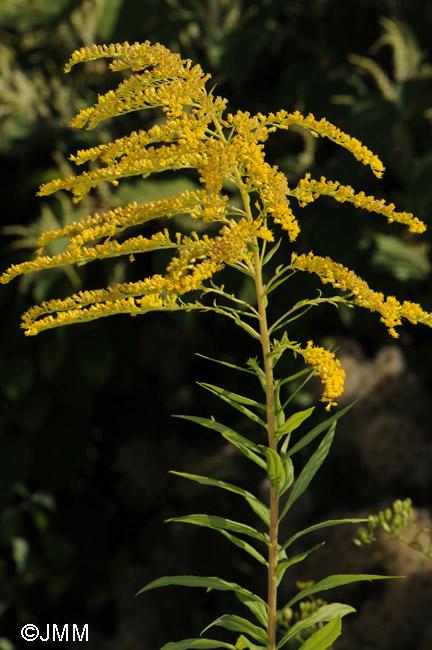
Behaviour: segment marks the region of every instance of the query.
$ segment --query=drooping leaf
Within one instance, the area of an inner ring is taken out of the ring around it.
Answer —
[[[244,406],[245,404],[259,408],[265,411],[267,407],[263,404],[237,394],[231,392],[225,389],[209,384],[200,382],[198,385],[202,386],[240,412],[254,422],[265,428],[266,428],[266,423],[257,415],[252,411]]]
[[[346,519],[328,520],[311,526],[296,533],[281,547],[281,550],[285,550],[295,541],[300,537],[304,535],[326,527],[329,527],[337,525],[341,525],[349,523],[356,524],[366,522],[369,520],[366,518],[348,518]]]
[[[246,542],[242,539],[223,529],[218,529],[218,531],[226,537],[230,541],[235,545],[245,551],[260,563],[264,565],[264,566],[268,566],[268,562],[253,546]]]
[[[345,574],[341,575],[333,575],[323,579],[315,584],[302,590],[287,603],[284,608],[290,607],[297,602],[306,598],[312,594],[326,590],[360,581],[368,581],[394,578],[398,576],[383,576],[368,574]]]
[[[204,418],[195,416],[175,415],[174,417],[191,421],[218,432],[227,440],[241,451],[246,457],[254,462],[264,469],[266,469],[266,461],[258,455],[260,451],[259,447],[253,443],[247,438],[238,433],[232,429],[212,419]]]
[[[247,606],[257,619],[260,624],[266,629],[268,624],[268,618],[267,605],[264,601],[255,599],[251,599],[250,596],[243,591],[241,592],[236,592],[237,598],[246,606]]]
[[[204,629],[202,633],[206,632],[210,628],[214,626],[220,626],[232,631],[242,633],[248,634],[257,641],[265,645],[269,643],[268,637],[264,629],[253,624],[244,618],[234,615],[223,615],[215,620]]]
[[[208,590],[214,589],[224,591],[233,591],[238,598],[257,618],[262,624],[267,625],[267,618],[264,622],[262,618],[267,616],[267,605],[259,596],[235,583],[229,582],[217,577],[206,577],[187,575],[181,575],[177,576],[164,576],[151,582],[137,592],[136,596],[152,589],[167,586],[180,586],[204,588]]]
[[[336,424],[335,422],[334,422],[316,450],[306,464],[295,483],[291,493],[288,498],[280,516],[280,521],[288,511],[291,506],[305,491],[318,470],[321,466],[328,454],[333,440]]]
[[[265,460],[259,456],[248,447],[243,445],[239,439],[239,435],[232,431],[227,431],[222,433],[223,437],[232,444],[239,449],[239,450],[245,457],[254,462],[262,468],[266,469],[267,465]]]
[[[186,478],[204,485],[215,486],[237,494],[243,497],[252,509],[262,520],[267,525],[269,525],[270,516],[268,507],[254,495],[248,491],[233,484],[220,480],[183,472],[171,471],[172,474]]]
[[[179,517],[171,518],[164,521],[169,522],[188,523],[213,529],[218,531],[223,530],[228,530],[235,533],[247,535],[265,543],[267,543],[268,536],[255,530],[254,528],[245,524],[222,517],[203,514],[193,514]]]
[[[181,641],[177,642],[171,642],[164,645],[160,650],[201,650],[223,648],[227,648],[231,650],[236,650],[235,646],[231,644],[215,640],[208,639],[202,638],[192,638],[190,639],[185,639]]]
[[[303,643],[299,650],[325,650],[330,647],[333,643],[341,634],[341,618],[339,616],[317,631]]]
[[[277,650],[283,647],[290,639],[295,637],[301,631],[323,621],[330,621],[339,616],[341,618],[348,614],[353,613],[356,611],[353,607],[339,603],[334,603],[322,606],[322,607],[306,618],[301,620],[294,624],[282,638],[276,646]]]

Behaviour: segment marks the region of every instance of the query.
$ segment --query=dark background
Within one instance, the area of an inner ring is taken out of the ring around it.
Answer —
[[[211,316],[198,314],[152,315],[136,319],[120,317],[25,338],[19,327],[19,315],[36,301],[159,271],[161,260],[103,262],[77,270],[44,272],[1,287],[0,298],[2,335],[0,339],[0,650],[24,648],[19,632],[24,623],[89,624],[89,649],[159,648],[165,642],[197,635],[212,618],[237,609],[232,596],[170,588],[133,598],[137,590],[156,577],[172,574],[218,575],[265,594],[264,575],[213,532],[162,522],[165,518],[196,511],[247,519],[250,515],[236,498],[168,475],[170,469],[193,471],[240,483],[267,498],[262,475],[226,447],[213,433],[170,416],[175,413],[210,415],[251,435],[240,418],[194,384],[203,380],[236,389],[240,378],[196,356],[195,352],[240,364],[259,353],[241,331]],[[133,200],[149,200],[197,185],[194,176],[162,175],[138,184],[123,182],[116,192],[102,188],[73,208],[65,194],[39,200],[34,196],[39,184],[68,171],[68,153],[149,125],[149,117],[135,114],[82,134],[66,127],[75,113],[118,82],[102,63],[86,64],[64,77],[62,67],[74,49],[94,43],[157,40],[211,72],[218,93],[229,98],[231,109],[268,112],[283,108],[323,116],[362,141],[382,159],[388,171],[381,182],[336,145],[313,141],[295,130],[273,136],[268,143],[269,160],[279,165],[293,183],[308,170],[384,198],[430,223],[432,199],[432,71],[431,64],[432,2],[425,0],[141,0],[15,0],[0,0],[0,154],[2,213],[2,269],[28,255],[38,233],[63,222]],[[342,405],[361,395],[362,399],[340,425],[334,449],[310,491],[295,510],[284,534],[328,517],[374,513],[397,498],[412,497],[418,524],[429,526],[432,500],[431,333],[426,327],[405,326],[398,341],[391,340],[374,314],[322,307],[295,324],[292,339],[337,345],[349,378]],[[328,533],[326,548],[286,579],[283,598],[296,590],[295,580],[319,579],[330,573],[371,571],[408,576],[405,581],[393,581],[329,594],[328,599],[354,603],[359,611],[335,647],[350,650],[431,650],[432,567],[429,561],[399,544],[381,542],[368,552],[352,545],[353,527]],[[299,248],[330,256],[357,271],[373,288],[432,307],[429,254],[432,228],[421,239],[381,217],[324,199],[298,213],[303,228]],[[275,295],[276,309],[297,297],[314,296],[313,282],[297,280]],[[315,402],[319,388],[314,386],[297,399],[298,409]],[[288,243],[279,252],[280,263],[291,254]]]

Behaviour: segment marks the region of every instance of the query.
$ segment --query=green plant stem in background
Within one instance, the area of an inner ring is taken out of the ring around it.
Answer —
[[[397,499],[393,504],[393,509],[387,508],[376,515],[370,515],[366,525],[359,527],[358,532],[358,538],[354,539],[354,543],[359,546],[368,546],[377,541],[376,530],[381,528],[381,536],[389,541],[397,541],[422,554],[432,561],[432,528],[428,527],[419,527],[413,520],[414,515],[411,498],[403,501]],[[426,546],[424,542],[426,537],[429,538]]]

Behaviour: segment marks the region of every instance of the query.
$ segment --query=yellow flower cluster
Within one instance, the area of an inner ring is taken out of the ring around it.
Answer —
[[[37,257],[33,260],[13,265],[0,276],[0,283],[5,284],[17,276],[31,273],[38,270],[73,264],[82,265],[94,260],[146,252],[159,249],[177,248],[178,243],[171,240],[166,229],[148,238],[139,235],[128,239],[121,243],[111,237],[131,226],[140,224],[160,216],[171,217],[184,211],[190,211],[191,216],[206,221],[214,219],[225,221],[226,202],[218,196],[207,194],[203,189],[196,192],[184,191],[177,196],[139,206],[133,203],[101,215],[96,214],[81,221],[72,223],[56,231],[50,231],[40,236],[38,244],[41,248]],[[64,237],[70,237],[70,243],[64,252],[51,256],[41,254],[43,246]],[[106,236],[105,242],[85,247],[86,243]]]
[[[116,59],[110,66],[112,70],[123,70],[129,68],[135,72],[145,70],[142,74],[131,75],[121,83],[115,91],[110,90],[104,95],[100,95],[95,106],[84,109],[76,116],[70,125],[79,128],[93,129],[101,120],[133,111],[160,106],[169,117],[180,116],[185,106],[199,104],[201,96],[205,93],[205,83],[211,76],[204,74],[199,65],[191,67],[191,61],[181,59],[179,55],[171,52],[160,44],[151,45],[147,40],[145,43],[130,44],[126,42],[109,46],[93,46],[89,48],[82,48],[74,53],[66,66],[64,71],[69,72],[72,66],[78,63],[106,57]]]
[[[216,221],[225,222],[227,211],[227,197],[209,193],[204,190],[192,191],[186,190],[173,197],[148,203],[143,205],[138,205],[134,202],[102,214],[96,213],[77,222],[73,222],[60,229],[43,233],[38,240],[38,246],[42,248],[49,243],[65,237],[75,237],[79,235],[82,239],[82,243],[90,241],[105,236],[111,237],[123,231],[129,227],[139,225],[160,217],[169,218],[181,213],[189,213],[192,218],[201,219],[205,222]]]
[[[155,275],[138,282],[124,283],[106,289],[81,292],[63,300],[51,300],[29,309],[24,316],[22,325],[26,335],[34,335],[44,330],[64,325],[92,320],[116,314],[125,313],[132,315],[142,314],[155,309],[168,310],[184,308],[184,304],[178,302],[179,296],[201,288],[204,281],[210,278],[227,264],[249,259],[250,255],[249,247],[257,237],[272,241],[272,234],[261,222],[242,219],[238,222],[232,220],[224,226],[216,237],[212,238],[205,235],[200,239],[195,232],[189,237],[177,233],[174,242],[166,231],[157,233],[148,239],[139,236],[128,240],[122,244],[109,242],[91,249],[83,247],[76,255],[85,262],[96,257],[111,256],[135,252],[133,245],[140,251],[167,248],[175,248],[179,254],[173,257],[166,270],[165,276]],[[41,268],[58,265],[61,255],[48,258],[40,258],[23,264],[37,265]],[[65,251],[62,260],[63,264],[76,262],[71,251]],[[30,266],[28,271],[20,269],[22,273],[38,269]]]
[[[300,231],[299,225],[290,207],[288,196],[290,192],[285,175],[276,168],[271,166],[262,160],[261,164],[250,164],[248,170],[248,187],[258,192],[260,201],[255,202],[255,205],[262,215],[266,217],[271,216],[274,222],[280,225],[283,229],[287,231],[291,242],[295,241]]]
[[[338,181],[328,181],[325,177],[321,177],[320,181],[311,178],[310,173],[307,173],[304,178],[300,180],[297,187],[291,190],[290,194],[298,199],[300,206],[303,207],[307,204],[312,202],[322,195],[330,196],[341,203],[348,201],[358,207],[386,216],[389,223],[396,222],[408,225],[411,233],[422,233],[426,230],[426,226],[422,221],[415,217],[411,213],[403,212],[395,212],[395,204],[387,204],[383,199],[379,200],[372,196],[368,196],[362,191],[356,194],[352,187],[340,184]]]
[[[305,361],[315,369],[314,374],[319,375],[325,388],[322,396],[321,401],[328,402],[325,409],[329,411],[331,407],[336,405],[335,399],[343,393],[345,374],[344,370],[341,368],[340,363],[330,351],[318,346],[314,346],[312,341],[308,341],[306,349],[298,351],[302,354]]]
[[[370,166],[376,177],[381,178],[385,169],[379,158],[375,155],[357,139],[348,135],[324,118],[317,121],[312,113],[308,114],[305,118],[298,110],[292,113],[282,110],[275,114],[271,113],[267,116],[266,124],[270,124],[278,128],[286,129],[292,124],[298,125],[310,131],[313,135],[327,138],[351,152],[355,158],[364,164]]]
[[[82,48],[73,54],[66,67],[67,72],[77,63],[110,57],[112,71],[131,69],[133,74],[122,80],[117,88],[99,97],[95,105],[80,112],[71,125],[92,130],[101,120],[128,112],[158,107],[162,110],[163,120],[147,130],[135,131],[110,143],[79,150],[69,158],[77,165],[97,161],[99,167],[49,182],[40,188],[39,195],[46,196],[58,190],[69,190],[76,203],[93,188],[106,181],[115,185],[124,177],[140,175],[144,178],[156,173],[181,169],[194,169],[203,189],[181,192],[176,196],[142,205],[134,203],[85,218],[44,234],[39,238],[37,255],[34,260],[13,265],[0,276],[0,283],[6,283],[16,276],[62,265],[85,264],[93,260],[126,255],[132,260],[136,253],[169,248],[175,251],[164,275],[155,275],[140,281],[88,292],[81,292],[63,300],[51,300],[31,309],[22,317],[27,336],[45,329],[120,313],[138,314],[154,309],[182,309],[188,306],[180,299],[185,293],[203,288],[203,283],[229,263],[251,262],[252,251],[257,239],[273,241],[271,226],[274,222],[287,232],[291,243],[297,239],[300,229],[289,200],[294,196],[303,206],[324,194],[386,216],[388,220],[406,224],[412,232],[423,232],[425,225],[410,214],[396,211],[394,206],[324,178],[317,182],[307,174],[294,189],[290,188],[284,174],[266,161],[264,145],[270,133],[294,124],[305,128],[315,136],[326,137],[349,151],[380,178],[384,170],[382,162],[358,140],[349,136],[326,120],[285,111],[252,116],[247,112],[225,113],[227,101],[206,91],[205,85],[209,75],[159,44],[127,43]],[[322,281],[351,292],[355,303],[378,312],[393,336],[402,318],[431,325],[431,317],[416,304],[402,303],[374,292],[351,271],[327,258],[310,255],[293,256],[292,268],[318,273]],[[160,217],[169,218],[183,213],[206,222],[221,222],[220,230],[213,236],[192,234],[188,237],[162,230],[149,237],[137,235],[119,241],[117,237],[127,229]],[[331,405],[342,380],[333,357],[308,344],[305,354],[324,379],[326,387],[324,398]],[[244,206],[230,205],[227,183],[235,185],[241,193]],[[44,254],[44,247],[62,238],[66,239],[64,251],[54,255]]]
[[[422,323],[432,328],[432,314],[425,311],[418,304],[407,301],[401,303],[393,296],[384,297],[383,293],[373,291],[366,282],[349,269],[327,257],[317,256],[310,252],[306,255],[300,255],[292,254],[291,264],[292,268],[317,274],[324,284],[329,283],[335,288],[351,292],[354,304],[365,308],[372,312],[377,312],[382,315],[380,319],[386,326],[391,336],[397,338],[398,334],[394,328],[402,324],[402,317],[414,324]]]

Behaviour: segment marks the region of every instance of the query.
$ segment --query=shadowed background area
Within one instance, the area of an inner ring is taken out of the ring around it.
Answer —
[[[241,331],[213,316],[197,314],[155,314],[135,319],[120,317],[52,331],[27,339],[19,328],[20,313],[36,302],[159,272],[167,259],[149,254],[131,264],[124,260],[98,262],[79,269],[45,271],[1,288],[0,394],[0,650],[19,650],[23,644],[18,632],[25,623],[89,624],[89,650],[130,650],[160,647],[164,642],[197,635],[211,619],[236,607],[229,596],[173,587],[132,598],[145,583],[161,575],[187,573],[217,575],[265,592],[263,576],[213,532],[162,522],[167,518],[201,511],[248,520],[237,497],[185,482],[167,473],[171,469],[208,475],[242,484],[266,499],[267,487],[260,474],[210,432],[170,416],[177,413],[211,416],[244,430],[240,417],[194,384],[200,380],[237,390],[239,378],[194,353],[241,364],[259,353]],[[74,49],[94,43],[156,40],[209,71],[220,95],[229,98],[231,109],[267,112],[283,108],[323,116],[365,144],[381,158],[387,170],[381,182],[341,149],[293,128],[268,140],[268,160],[280,167],[294,184],[307,170],[383,198],[429,223],[429,229],[421,238],[382,218],[324,198],[307,208],[296,208],[304,249],[329,256],[358,272],[375,289],[417,302],[432,312],[430,265],[432,197],[432,67],[431,63],[432,1],[426,0],[195,0],[0,0],[0,182],[2,186],[1,270],[28,257],[39,233],[96,211],[101,212],[133,200],[140,202],[166,197],[198,185],[196,177],[184,171],[121,184],[117,189],[100,187],[75,207],[64,193],[42,200],[34,196],[39,185],[71,170],[68,154],[151,125],[151,115],[137,113],[101,124],[95,131],[78,132],[67,127],[74,114],[119,81],[100,61],[78,67],[65,77],[62,67]],[[323,308],[294,323],[292,339],[335,345],[348,376],[342,407],[360,395],[361,399],[338,426],[334,448],[311,488],[293,512],[286,533],[327,518],[375,513],[398,498],[412,497],[417,524],[431,527],[432,495],[432,335],[429,329],[405,325],[397,342],[389,338],[383,325],[369,312]],[[406,580],[354,587],[334,597],[357,606],[359,614],[344,622],[344,634],[334,647],[340,650],[429,650],[432,646],[432,564],[424,556],[383,538],[369,550],[354,546],[355,529],[349,526],[329,532],[326,546],[286,579],[286,597],[296,590],[295,580],[317,580],[330,573],[378,572],[407,576]],[[297,276],[276,295],[281,304],[315,294],[312,280]],[[313,385],[297,399],[298,409],[314,404],[321,388]],[[288,240],[277,252],[279,264],[291,254]],[[247,299],[246,289],[226,271],[226,285],[233,281]],[[146,235],[159,227],[150,223]]]

